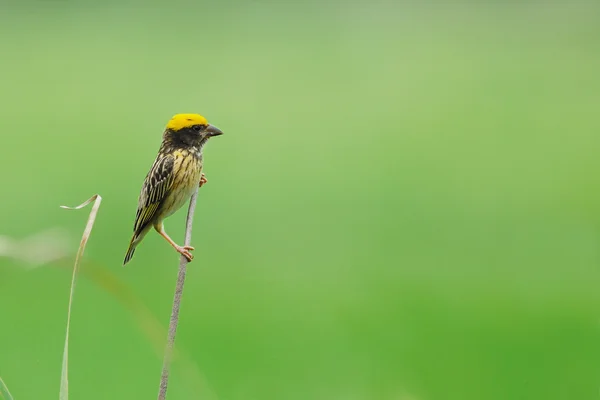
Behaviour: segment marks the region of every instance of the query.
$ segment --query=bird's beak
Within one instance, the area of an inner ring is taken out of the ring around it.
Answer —
[[[216,136],[222,135],[223,133],[221,130],[214,126],[209,124],[206,130],[209,134],[211,137]]]

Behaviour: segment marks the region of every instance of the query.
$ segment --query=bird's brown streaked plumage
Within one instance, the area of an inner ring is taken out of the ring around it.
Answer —
[[[137,246],[153,226],[179,253],[191,260],[193,257],[190,252],[194,247],[177,245],[164,231],[163,220],[178,210],[191,196],[198,185],[205,182],[202,172],[203,162],[202,150],[204,145],[210,137],[222,134],[219,129],[209,124],[202,116],[195,114],[177,114],[170,120],[163,134],[163,140],[157,156],[143,183],[138,202],[138,207],[134,224],[134,232],[124,260],[124,265],[131,260]]]

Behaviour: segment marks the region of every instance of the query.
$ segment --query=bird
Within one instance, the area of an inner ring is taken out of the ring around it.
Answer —
[[[149,231],[153,228],[179,253],[189,261],[193,259],[192,252],[195,248],[191,246],[180,246],[171,239],[165,230],[163,221],[182,207],[190,198],[198,186],[202,187],[207,181],[203,171],[203,148],[209,139],[224,134],[221,130],[207,122],[206,118],[198,114],[176,114],[168,122],[162,136],[162,142],[155,160],[145,178],[139,196],[132,237],[124,259],[123,267],[131,260],[137,247]]]

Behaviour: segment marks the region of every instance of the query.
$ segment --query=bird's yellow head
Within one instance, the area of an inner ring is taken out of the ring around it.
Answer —
[[[185,128],[189,128],[195,125],[208,125],[206,118],[198,114],[175,114],[167,124],[166,128],[174,131],[178,131]]]
[[[180,142],[185,145],[202,147],[207,140],[211,137],[223,134],[221,130],[214,126],[208,123],[205,117],[198,114],[175,114],[166,125],[165,135],[165,139],[169,139],[174,142]]]

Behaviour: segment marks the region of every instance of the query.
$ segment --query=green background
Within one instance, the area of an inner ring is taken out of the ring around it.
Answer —
[[[61,211],[60,204],[75,205],[98,192],[104,199],[86,254],[85,270],[108,274],[124,284],[110,293],[89,274],[80,276],[74,303],[70,349],[70,394],[72,399],[156,399],[161,365],[162,331],[149,341],[149,328],[138,325],[139,312],[131,311],[118,297],[126,292],[138,299],[163,326],[168,323],[179,257],[156,233],[149,234],[125,269],[121,265],[131,233],[139,189],[159,146],[163,127],[175,112],[198,112],[226,133],[205,148],[205,171],[210,182],[200,192],[193,239],[196,258],[189,267],[177,340],[183,356],[173,366],[168,399],[325,399],[444,400],[597,399],[600,395],[600,134],[600,2],[455,3],[383,2],[276,3],[267,1],[206,3],[100,2],[0,2],[0,170],[2,174],[0,234],[18,240],[51,228],[63,228],[75,249],[89,211]],[[0,258],[0,374],[17,400],[57,398],[72,256],[66,261],[32,269],[18,257]],[[178,241],[183,241],[184,209],[166,221],[166,230]]]

